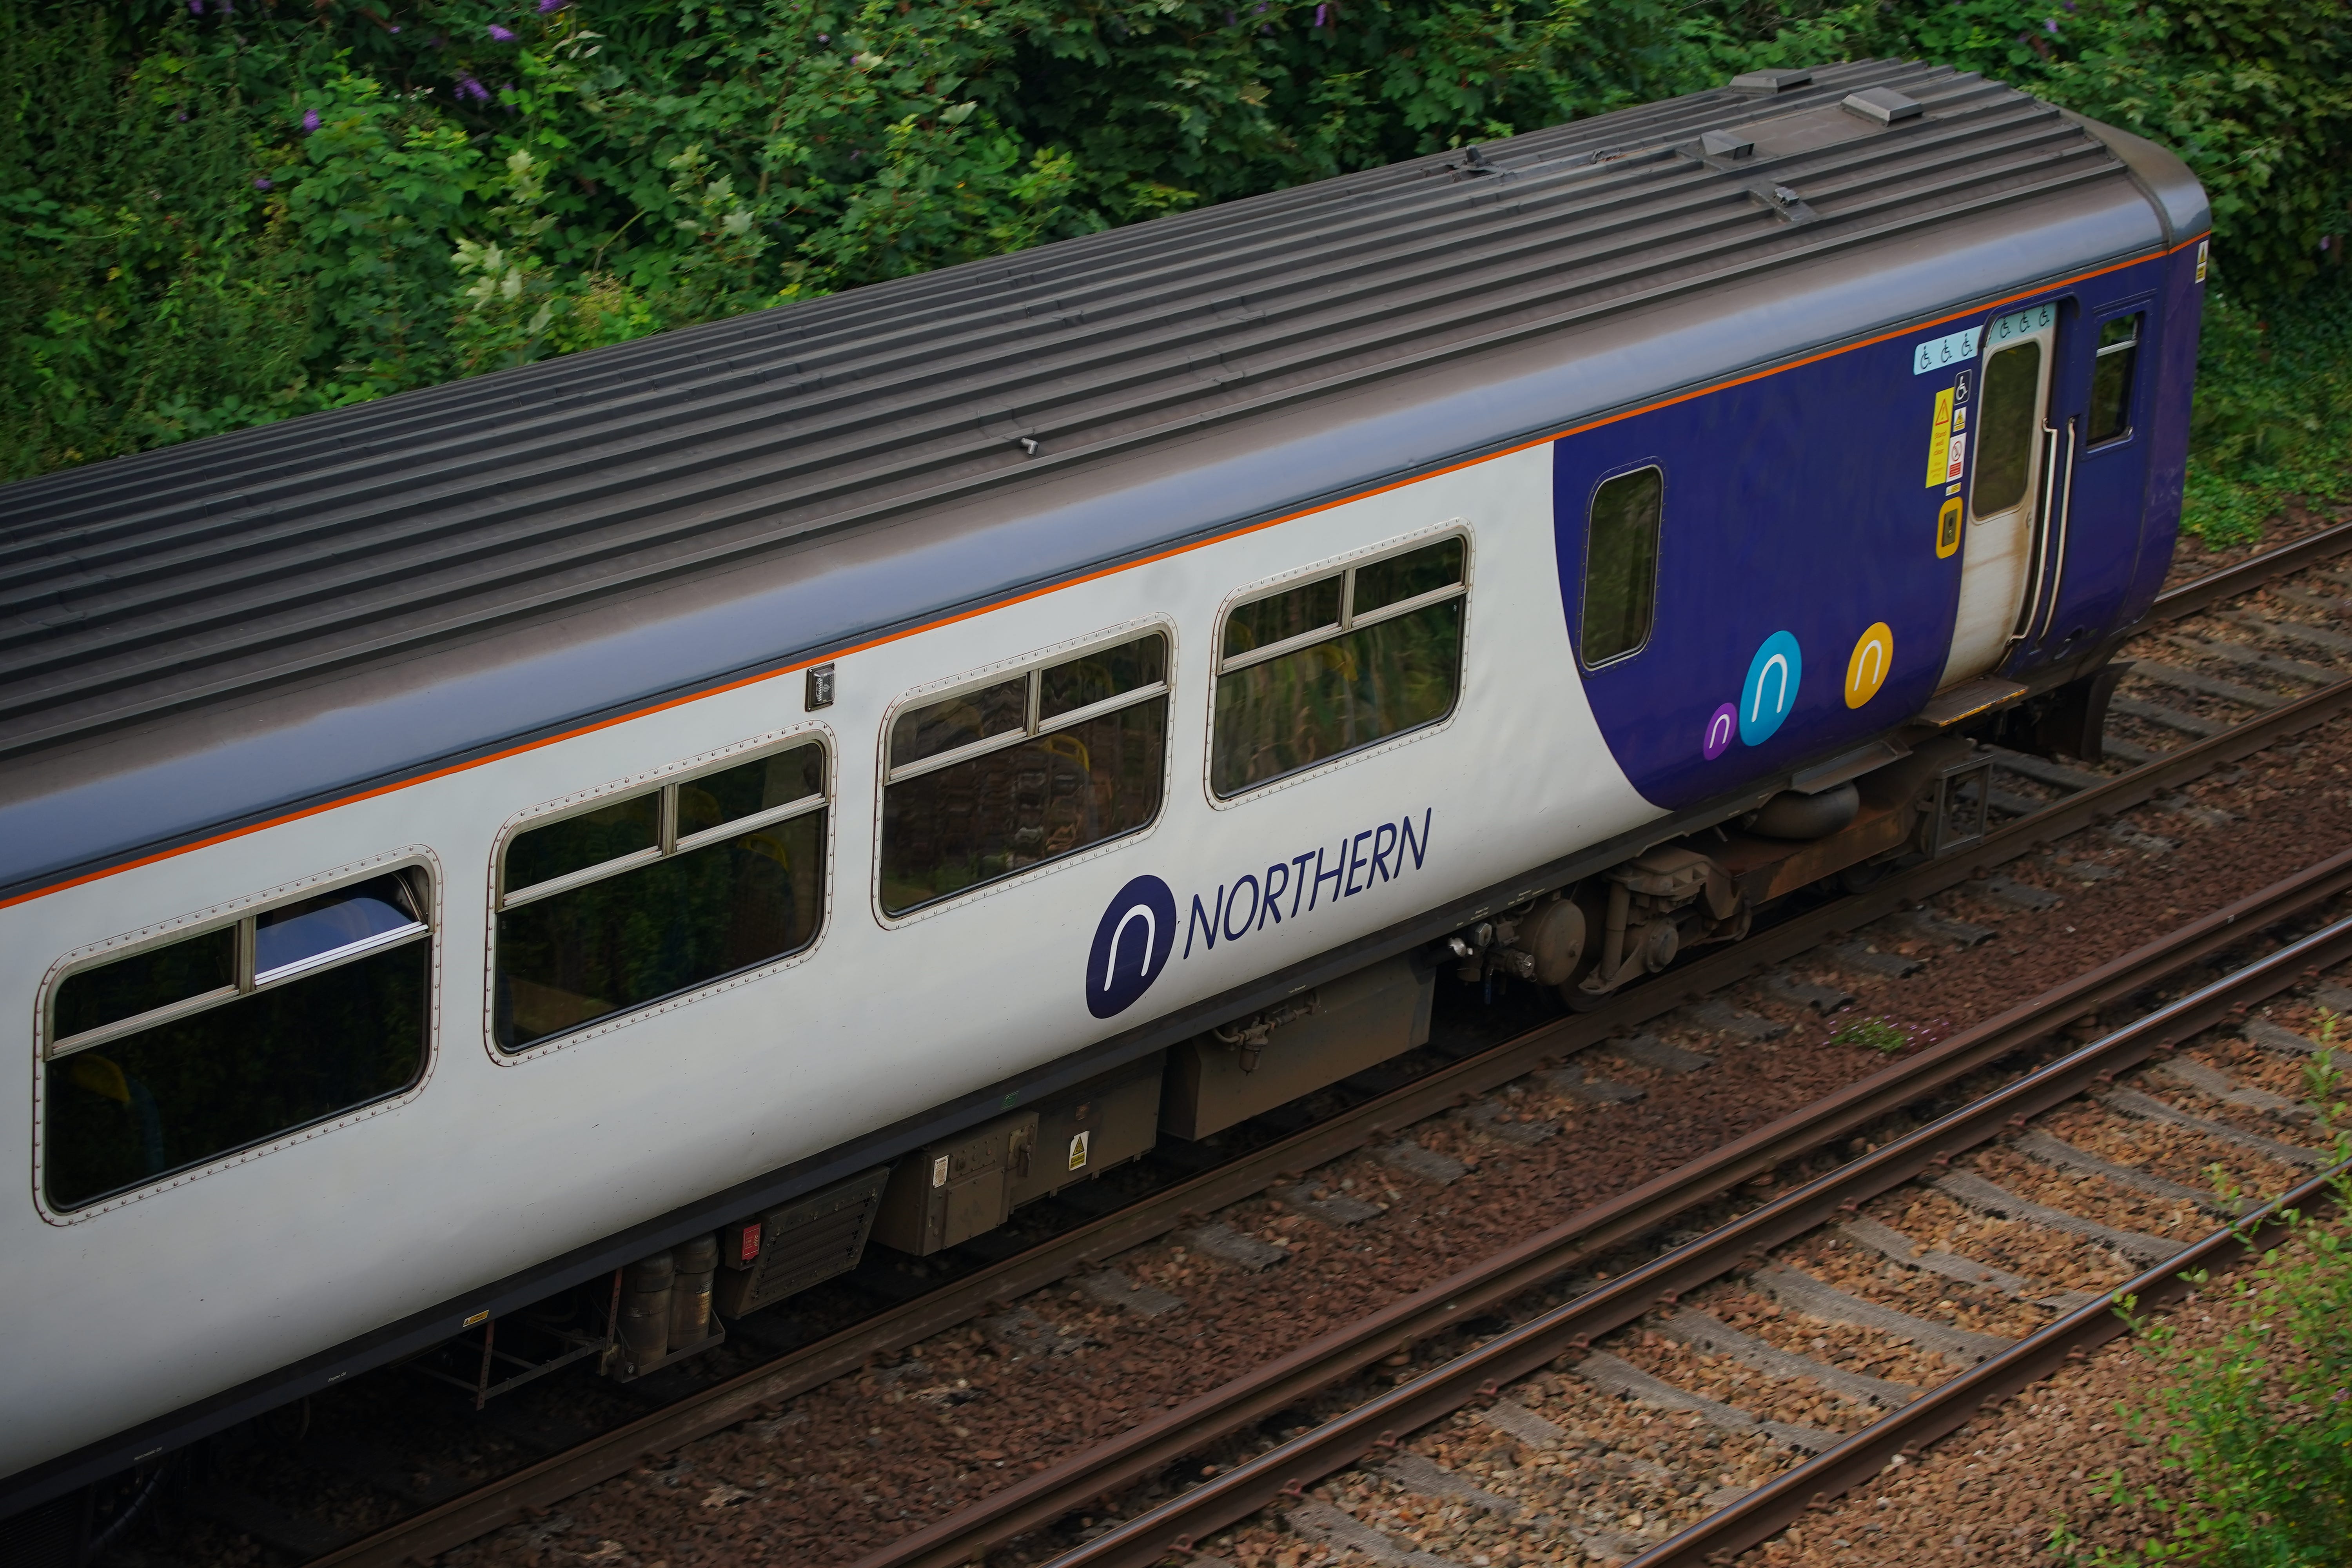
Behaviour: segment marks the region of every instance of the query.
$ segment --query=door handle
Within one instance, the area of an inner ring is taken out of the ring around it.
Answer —
[[[2007,643],[2011,647],[2032,636],[2046,607],[2053,616],[2058,587],[2062,580],[2074,447],[2074,419],[2070,416],[2063,430],[2042,426],[2042,457],[2031,547],[2034,554],[2034,580]]]

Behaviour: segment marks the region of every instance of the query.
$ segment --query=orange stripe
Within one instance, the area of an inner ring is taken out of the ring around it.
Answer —
[[[821,662],[859,653],[1091,582],[1232,540],[1696,398],[1750,383],[2175,254],[2208,237],[2202,235],[2159,253],[2119,262],[1966,310],[1692,390],[1347,496],[1066,579],[812,658],[697,691],[527,742],[108,867],[0,900],[0,910],[92,881],[466,771],[797,671]]]

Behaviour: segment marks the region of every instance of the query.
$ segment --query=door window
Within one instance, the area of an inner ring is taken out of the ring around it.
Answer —
[[[2042,341],[2032,340],[1998,350],[1987,363],[1979,407],[1972,512],[1978,520],[2011,510],[2023,500],[2032,469],[2043,352]]]

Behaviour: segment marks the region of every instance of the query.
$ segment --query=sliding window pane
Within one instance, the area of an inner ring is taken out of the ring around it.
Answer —
[[[688,780],[679,784],[677,833],[680,838],[817,795],[824,784],[824,755],[822,747],[811,744],[761,758],[717,773]]]
[[[821,911],[824,811],[817,810],[720,842],[710,844],[505,911],[499,916],[496,1031],[502,1047],[511,1050],[797,951],[814,937]]]
[[[1222,657],[1229,659],[1321,628],[1336,626],[1339,620],[1343,577],[1336,575],[1236,607],[1226,619]]]
[[[52,1207],[69,1209],[398,1092],[415,1081],[425,1058],[430,942],[420,938],[250,995],[47,1063],[45,1088],[45,1190]]]
[[[1465,599],[1456,597],[1218,678],[1212,781],[1218,795],[1226,795],[1443,718],[1451,710],[1458,684]]]
[[[1371,563],[1358,569],[1352,615],[1359,618],[1391,604],[1397,604],[1464,581],[1465,541],[1457,535],[1413,552]]]
[[[1166,642],[1162,636],[1152,635],[1043,670],[1040,678],[1041,690],[1040,721],[1045,722],[1129,692],[1156,684],[1164,679]]]
[[[58,985],[53,1010],[54,1039],[63,1039],[235,984],[235,931],[225,928],[68,975]]]
[[[615,802],[518,835],[507,848],[504,890],[513,892],[657,846],[659,838],[659,791]]]
[[[895,768],[1001,735],[1021,731],[1026,725],[1026,676],[1023,676],[975,691],[902,712],[893,723],[888,763]]]
[[[257,976],[267,977],[270,973],[421,922],[410,890],[400,878],[388,876],[264,912],[257,920],[255,963]]]
[[[2093,445],[2115,439],[2129,433],[2131,403],[2141,317],[2138,313],[2105,322],[2101,331],[2090,400],[2087,441]]]
[[[1156,815],[1163,783],[1167,699],[1162,696],[889,786],[885,790],[881,891],[884,910],[894,915],[1143,826]]]

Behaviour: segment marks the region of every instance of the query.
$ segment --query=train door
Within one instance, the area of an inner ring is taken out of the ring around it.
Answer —
[[[2054,355],[2056,307],[2046,303],[1997,316],[1985,331],[1969,445],[1972,449],[1958,606],[1948,658],[1938,689],[1985,673],[2000,662],[2012,637],[2031,583],[2044,500],[2042,483],[2053,461],[2054,440],[2045,424]]]

